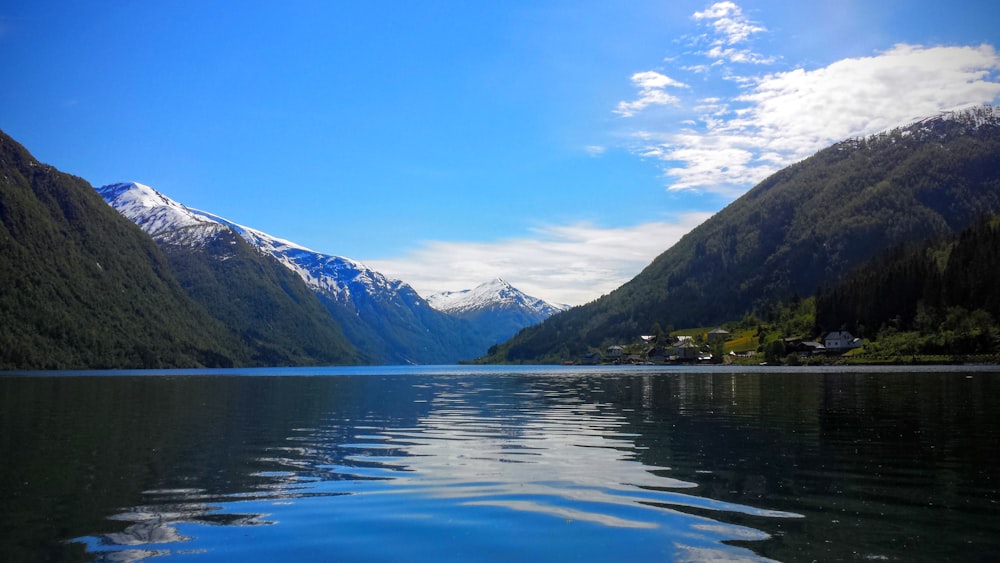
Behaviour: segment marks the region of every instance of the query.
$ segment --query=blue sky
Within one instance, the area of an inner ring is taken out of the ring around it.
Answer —
[[[693,2],[672,0],[616,2],[583,0],[291,2],[42,2],[0,2],[0,126],[41,160],[98,185],[122,181],[144,182],[176,200],[320,251],[350,257],[409,283],[421,292],[466,289],[499,275],[532,295],[560,303],[583,304],[622,285],[685,233],[769,174],[843,138],[869,134],[940,110],[1000,100],[1000,2],[879,0]]]

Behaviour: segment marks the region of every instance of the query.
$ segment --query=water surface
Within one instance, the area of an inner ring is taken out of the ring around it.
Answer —
[[[996,561],[1000,555],[1000,371],[984,368],[843,370],[619,368],[366,368],[79,373],[0,376],[0,500],[0,550],[7,560],[357,561],[448,560],[698,561],[809,560]]]

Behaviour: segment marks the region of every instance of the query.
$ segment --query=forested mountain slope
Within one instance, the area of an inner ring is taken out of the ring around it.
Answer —
[[[200,217],[148,187],[137,184],[116,184],[98,188],[97,192],[124,216],[138,224],[159,244],[175,275],[188,295],[235,334],[247,349],[248,357],[240,364],[256,366],[325,365],[365,363],[321,301],[300,278],[276,260],[253,247],[232,228]]]
[[[1000,212],[1000,110],[987,106],[929,118],[873,137],[843,141],[774,174],[681,239],[626,285],[596,301],[554,316],[538,326],[528,328],[495,350],[485,361],[563,361],[615,341],[630,341],[657,323],[664,327],[705,326],[740,318],[743,314],[795,295],[813,295],[819,287],[832,285],[854,266],[900,244],[961,231],[983,214]]]
[[[22,146],[0,131],[0,369],[42,369],[225,366],[246,358],[247,350],[227,330],[187,296],[171,272],[167,260],[148,236],[109,207],[84,180],[60,172],[35,160]]]
[[[249,365],[270,366],[324,365],[370,363],[371,359],[363,358],[345,336],[340,326],[328,313],[326,307],[301,279],[271,257],[260,254],[236,233],[225,230],[199,248],[168,245],[161,246],[177,277],[189,295],[236,334],[249,349]]]
[[[921,244],[893,249],[890,253],[859,267],[838,284],[822,291],[816,297],[816,324],[820,331],[846,329],[858,336],[900,341],[901,333],[913,332],[906,344],[910,353],[961,354],[992,353],[1000,342],[1000,282],[1000,215],[981,220],[961,233]]]

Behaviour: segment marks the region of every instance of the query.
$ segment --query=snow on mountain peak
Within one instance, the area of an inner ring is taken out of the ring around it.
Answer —
[[[150,187],[136,182],[106,185],[95,189],[104,199],[124,216],[135,223],[156,240],[172,244],[197,246],[225,231],[232,230],[258,250],[273,257],[298,275],[314,290],[327,292],[339,299],[348,299],[353,292],[361,291],[372,294],[382,291],[396,292],[409,287],[401,281],[390,279],[361,263],[348,258],[322,254],[298,244],[231,221],[217,215],[185,206],[171,199]]]
[[[546,317],[565,308],[552,305],[540,299],[526,295],[499,277],[468,290],[437,293],[426,298],[429,304],[434,308],[440,311],[455,314],[467,313],[491,309],[497,309],[520,308]]]
[[[148,186],[135,182],[106,185],[95,189],[101,196],[121,214],[135,223],[154,239],[169,242],[173,244],[198,244],[215,235],[225,228],[216,222],[200,216],[193,210],[167,197]]]

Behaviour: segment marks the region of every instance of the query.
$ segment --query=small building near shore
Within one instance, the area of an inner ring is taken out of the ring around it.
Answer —
[[[688,339],[680,340],[670,351],[670,355],[681,361],[688,361],[697,360],[700,352],[699,347],[694,343],[693,339],[687,338]]]
[[[707,341],[710,343],[720,342],[724,342],[729,339],[731,333],[721,328],[717,328],[707,333]]]
[[[826,349],[832,351],[837,351],[848,350],[862,347],[863,344],[862,339],[854,337],[849,331],[836,331],[828,333],[824,338],[823,344]]]

